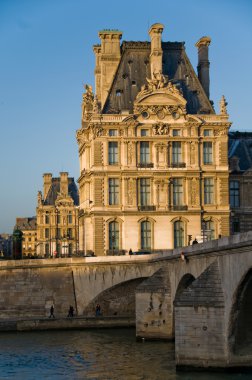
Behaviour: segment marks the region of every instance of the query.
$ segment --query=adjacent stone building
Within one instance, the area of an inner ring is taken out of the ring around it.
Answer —
[[[211,41],[209,37],[202,37],[196,44],[198,51],[198,77],[196,74],[185,51],[184,42],[162,42],[161,37],[164,25],[155,23],[149,30],[150,42],[124,42],[120,45],[122,33],[116,30],[104,30],[98,33],[102,44],[93,46],[96,59],[95,75],[96,95],[91,86],[85,85],[86,91],[83,95],[81,128],[77,131],[80,165],[79,189],[80,193],[80,243],[85,249],[94,251],[98,255],[122,253],[130,249],[154,251],[187,245],[191,239],[210,239],[229,235],[229,212],[228,183],[229,179],[228,156],[228,131],[230,124],[224,96],[220,102],[220,111],[216,113],[209,98],[209,70],[208,49]]]
[[[36,255],[37,239],[37,227],[36,218],[35,216],[33,217],[17,217],[16,220],[16,224],[14,228],[15,229],[21,230],[23,232],[22,251],[22,256],[25,257],[31,257]]]
[[[230,174],[229,191],[230,197],[231,219],[231,234],[242,232],[246,232],[252,230],[252,193],[251,189],[252,183],[252,132],[229,132],[229,152]]]
[[[44,183],[43,195],[41,191],[38,192],[37,209],[37,254],[41,256],[47,256],[51,257],[56,256],[67,256],[72,254],[78,250],[78,232],[79,228],[78,223],[78,207],[79,201],[78,190],[73,178],[69,178],[67,172],[61,172],[59,177],[54,178],[51,173],[46,173],[43,175]]]

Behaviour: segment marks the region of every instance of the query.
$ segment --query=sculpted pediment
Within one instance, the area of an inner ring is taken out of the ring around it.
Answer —
[[[179,90],[176,89],[176,93],[171,93],[164,90],[166,89],[159,89],[161,90],[156,90],[156,91],[149,94],[143,94],[135,103],[135,105],[139,104],[144,105],[161,105],[165,106],[170,105],[181,105],[185,106],[186,105],[186,101],[182,96],[179,91]]]
[[[55,205],[58,206],[62,206],[64,207],[69,206],[73,206],[73,200],[70,196],[60,193],[58,193],[57,198],[55,202]]]

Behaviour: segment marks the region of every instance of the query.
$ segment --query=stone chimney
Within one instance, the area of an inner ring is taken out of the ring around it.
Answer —
[[[52,174],[50,173],[44,173],[43,177],[44,183],[43,189],[44,191],[44,199],[45,199],[52,184]]]
[[[158,72],[162,73],[162,59],[163,53],[161,43],[161,37],[164,27],[165,26],[159,23],[156,23],[151,26],[149,30],[149,35],[151,39],[151,47],[150,62],[151,76],[152,80],[154,78],[153,74]]]
[[[198,77],[201,84],[208,98],[209,98],[210,94],[209,89],[210,84],[209,73],[209,69],[210,63],[208,59],[208,48],[211,42],[211,38],[209,37],[203,36],[205,37],[200,38],[198,42],[194,45],[198,48],[198,64],[197,68],[198,72]]]
[[[99,37],[101,40],[101,45],[99,49],[96,45],[94,48],[94,50],[96,57],[96,70],[98,74],[97,81],[98,81],[100,75],[100,98],[97,92],[98,99],[101,103],[102,108],[108,96],[109,90],[111,86],[119,63],[121,57],[120,44],[120,40],[122,36],[122,32],[115,30],[103,30],[99,32]],[[99,84],[98,87],[99,90]]]
[[[68,193],[68,172],[60,172],[60,193],[64,195],[67,195]]]
[[[95,93],[98,99],[98,101],[101,101],[101,58],[101,46],[99,45],[94,45],[93,48],[93,52],[94,50],[96,60],[95,65],[95,72],[94,70],[95,76]]]

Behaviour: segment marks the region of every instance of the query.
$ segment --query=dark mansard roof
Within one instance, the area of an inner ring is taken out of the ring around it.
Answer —
[[[142,86],[147,83],[146,77],[151,78],[149,61],[150,59],[150,42],[126,42],[124,41],[121,46],[122,56],[103,110],[104,113],[118,113],[124,110],[133,111],[133,103]],[[183,95],[187,101],[187,112],[191,114],[203,113],[205,114],[214,113],[213,108],[203,89],[197,76],[186,54],[183,42],[162,42],[163,56],[163,74],[167,75],[172,82],[182,89]]]
[[[49,190],[43,203],[45,205],[55,205],[55,202],[59,193],[60,193],[60,178],[52,178],[52,184]],[[79,205],[79,199],[78,190],[73,178],[68,178],[68,192],[69,196],[73,199],[74,203],[74,205]]]

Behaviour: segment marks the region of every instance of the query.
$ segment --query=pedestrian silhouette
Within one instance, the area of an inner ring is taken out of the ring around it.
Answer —
[[[54,306],[52,305],[50,309],[50,314],[49,318],[55,318],[54,313]]]

